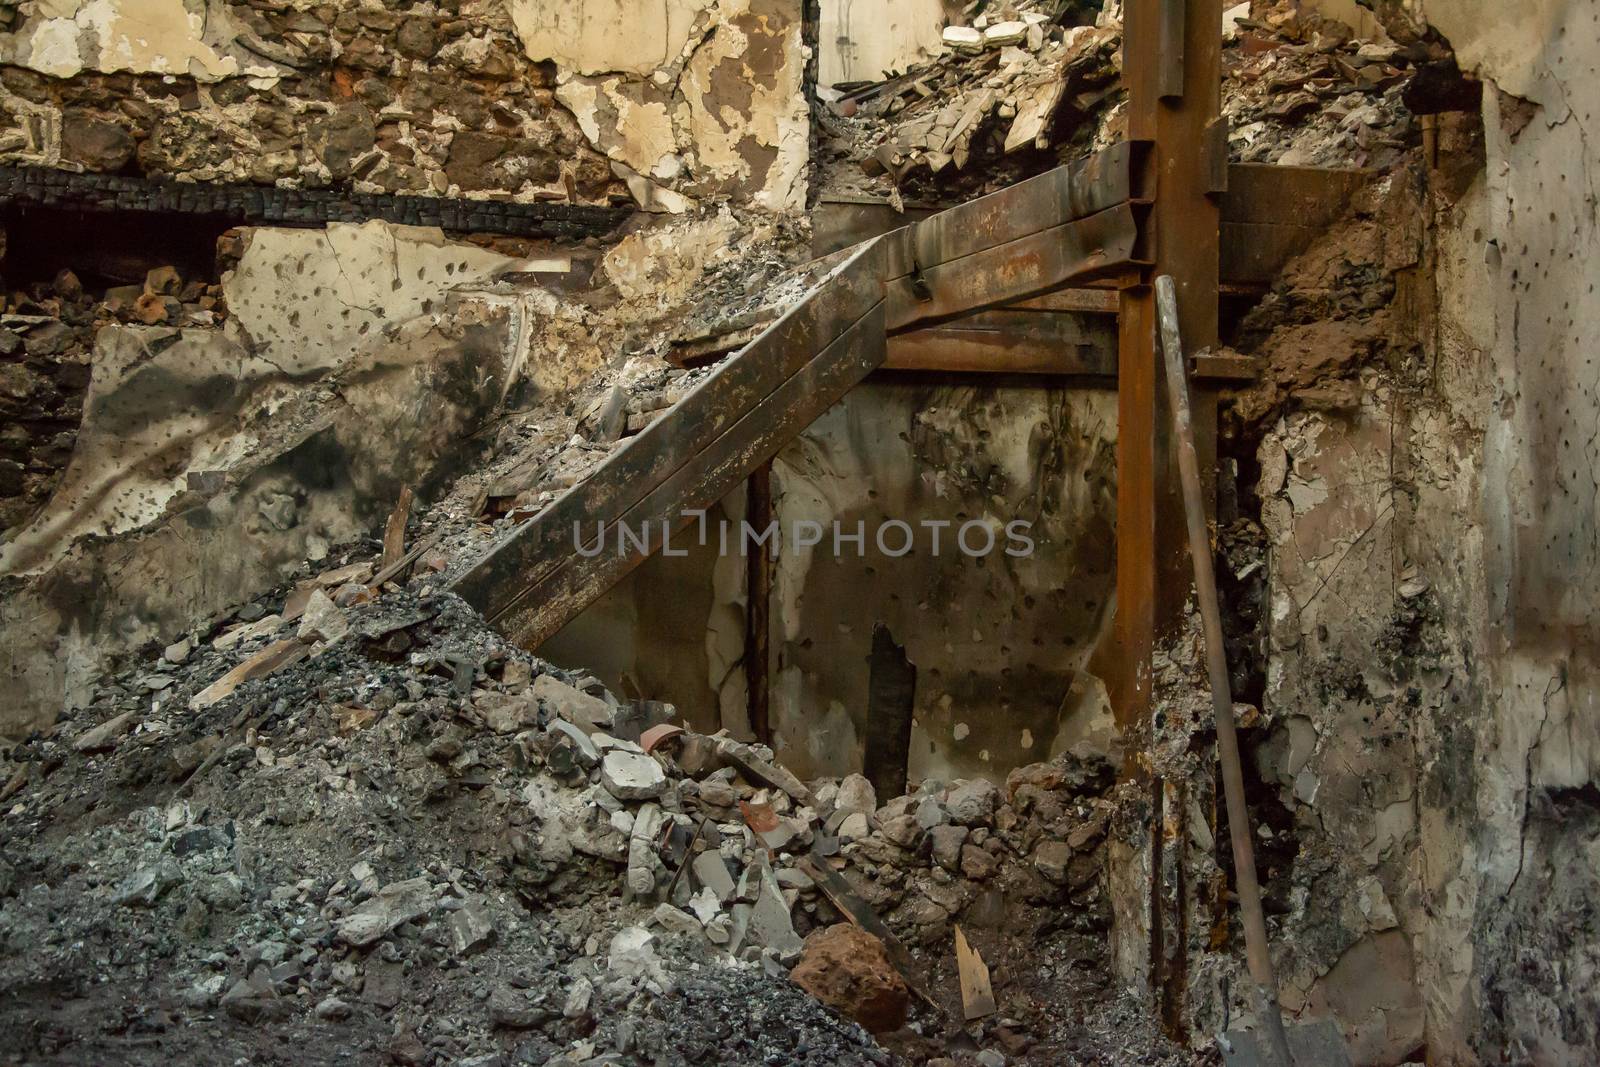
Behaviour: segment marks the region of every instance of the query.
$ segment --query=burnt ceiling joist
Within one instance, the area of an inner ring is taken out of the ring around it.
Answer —
[[[453,233],[485,233],[517,237],[574,240],[608,235],[633,213],[629,209],[559,203],[518,203],[510,201],[356,193],[330,189],[284,189],[268,186],[166,181],[119,175],[79,173],[44,167],[0,167],[0,205],[62,209],[93,213],[124,212],[173,215],[194,215],[225,219],[235,224],[314,227],[336,222],[357,223],[373,219],[404,225],[434,226]]]

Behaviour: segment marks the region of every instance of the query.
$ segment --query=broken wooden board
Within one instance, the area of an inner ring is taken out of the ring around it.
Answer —
[[[830,903],[853,924],[878,938],[883,944],[891,962],[915,995],[931,1006],[938,1007],[927,992],[908,950],[887,925],[851,888],[846,880],[820,855],[801,856],[799,867],[811,878]]]
[[[225,698],[247,681],[265,676],[306,658],[311,653],[311,646],[294,638],[276,641],[243,661],[191,698],[189,706],[193,710],[201,710],[214,704]]]
[[[404,554],[405,535],[414,497],[413,491],[409,485],[402,489],[395,507],[391,512],[386,523],[384,535],[380,569],[386,569],[395,565]]]
[[[368,581],[369,588],[376,591],[381,590],[384,585],[398,576],[424,553],[440,543],[442,539],[442,533],[437,533],[413,547],[392,564],[386,565]]]
[[[992,990],[989,969],[978,953],[969,944],[960,926],[955,924],[954,930],[955,948],[964,1017],[968,1022],[994,1014],[998,1009]]]

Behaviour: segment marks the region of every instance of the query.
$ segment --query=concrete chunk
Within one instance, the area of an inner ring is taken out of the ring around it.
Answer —
[[[534,682],[531,692],[553,716],[561,718],[591,732],[609,726],[615,710],[603,700],[589,695],[549,675],[542,675]]]
[[[615,750],[606,753],[601,763],[601,782],[611,794],[621,800],[640,800],[658,797],[665,791],[667,783],[663,768],[653,758],[637,753]]]

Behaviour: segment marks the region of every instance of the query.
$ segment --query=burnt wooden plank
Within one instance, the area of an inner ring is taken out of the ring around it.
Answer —
[[[797,305],[676,404],[672,410],[626,443],[597,470],[499,543],[452,587],[492,622],[527,596],[532,587],[573,553],[573,524],[581,520],[614,520],[673,474],[867,313],[880,299],[884,249],[876,241],[863,246]]]
[[[748,713],[751,732],[759,742],[770,744],[772,739],[769,717],[770,599],[773,565],[771,544],[749,547],[747,559],[746,641],[744,654]],[[754,530],[766,530],[774,517],[771,481],[771,460],[759,465],[751,474],[748,481],[746,519]]]
[[[920,300],[910,277],[891,280],[885,285],[888,327],[894,331],[968,314],[1040,295],[1075,279],[1111,272],[1134,263],[1140,233],[1132,204],[1124,203],[1090,216],[999,245],[923,270],[922,276],[932,294],[931,299]]]
[[[685,514],[709,508],[822,414],[883,361],[885,348],[884,315],[881,302],[689,462],[632,506],[615,522],[605,524],[603,548],[591,556],[572,552],[552,574],[529,589],[527,595],[497,619],[497,626],[527,648],[536,648],[645,559],[662,548],[664,529],[680,529],[693,519]],[[636,537],[619,552],[618,527],[627,529]],[[594,516],[589,515],[584,544],[594,545]]]

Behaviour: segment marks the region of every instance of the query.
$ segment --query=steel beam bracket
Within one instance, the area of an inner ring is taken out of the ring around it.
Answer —
[[[1220,116],[1211,120],[1205,128],[1203,145],[1205,178],[1205,194],[1219,196],[1228,192],[1229,150],[1229,123],[1226,116]]]

